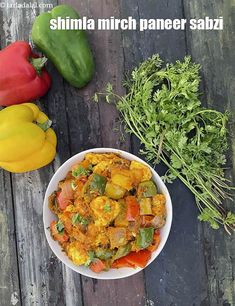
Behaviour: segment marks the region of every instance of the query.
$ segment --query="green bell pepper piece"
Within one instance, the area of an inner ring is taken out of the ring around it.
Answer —
[[[87,39],[86,34],[83,30],[50,30],[50,20],[53,19],[70,17],[72,19],[79,19],[80,17],[76,11],[71,6],[65,5],[60,5],[55,7],[49,12],[41,13],[36,19],[33,25],[32,32],[32,39],[35,44],[50,60],[56,67],[62,76],[72,85],[79,88],[84,87],[92,78],[94,71],[94,62],[91,50]]]
[[[96,257],[102,260],[106,260],[110,259],[113,255],[113,251],[109,249],[106,249],[98,248],[95,253]]]
[[[72,171],[72,173],[73,177],[78,178],[82,176],[86,176],[90,174],[92,171],[92,165],[89,165],[88,168],[84,168],[83,166],[79,165],[78,164],[77,168]]]
[[[152,227],[147,227],[145,228],[140,228],[139,231],[136,241],[137,246],[141,249],[144,249],[148,247],[153,242],[154,228]]]
[[[131,250],[131,245],[129,244],[127,244],[123,246],[120,246],[115,254],[112,258],[113,262],[114,261],[129,254]]]
[[[143,181],[145,182],[141,182],[138,187],[138,194],[143,197],[151,197],[157,194],[157,190],[156,186],[153,181]]]
[[[91,176],[91,181],[89,187],[90,191],[93,192],[97,192],[101,195],[105,194],[104,193],[107,180],[105,177],[95,173]]]
[[[151,215],[152,213],[151,198],[141,198],[139,202],[140,208],[140,215]]]

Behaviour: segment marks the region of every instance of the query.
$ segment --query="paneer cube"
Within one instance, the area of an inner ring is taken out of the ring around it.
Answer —
[[[77,242],[72,242],[68,245],[67,249],[68,257],[72,260],[74,264],[78,265],[82,265],[86,263],[86,262],[89,258],[87,251],[83,248],[81,244]]]
[[[113,169],[111,173],[111,181],[115,184],[122,187],[123,188],[127,190],[131,190],[133,186],[134,181],[133,176],[133,175],[130,170],[122,169]]]
[[[152,174],[150,168],[145,165],[137,161],[132,161],[130,166],[130,170],[134,172],[137,178],[138,179],[142,182],[143,181],[147,181],[151,179],[152,178]]]
[[[154,196],[153,195],[152,202],[152,211],[155,216],[165,217],[166,215],[166,206],[165,208],[166,199],[164,195],[162,194],[158,194]]]
[[[110,199],[106,196],[100,196],[96,198],[90,203],[90,207],[92,211],[95,220],[95,224],[98,226],[106,226],[110,223],[116,218],[120,211],[120,207],[118,202],[114,200]]]

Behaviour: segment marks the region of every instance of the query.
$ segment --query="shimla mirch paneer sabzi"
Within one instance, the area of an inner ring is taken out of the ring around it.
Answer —
[[[129,161],[114,153],[87,153],[83,161],[73,166],[63,181],[59,181],[58,189],[49,198],[49,207],[59,218],[51,223],[50,228],[52,237],[59,242],[63,249],[74,264],[87,266],[96,273],[114,268],[129,267],[145,267],[151,257],[151,253],[156,250],[160,242],[160,229],[165,223],[166,217],[165,196],[157,192],[157,187],[152,179],[152,174],[149,167],[137,161]]]

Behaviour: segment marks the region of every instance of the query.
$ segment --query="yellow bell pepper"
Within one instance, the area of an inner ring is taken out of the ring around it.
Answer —
[[[38,169],[50,163],[55,158],[57,140],[55,132],[50,127],[50,121],[46,114],[40,111],[40,110],[34,103],[25,103],[23,104],[10,106],[0,111],[0,167],[10,172],[17,173],[25,172]]]

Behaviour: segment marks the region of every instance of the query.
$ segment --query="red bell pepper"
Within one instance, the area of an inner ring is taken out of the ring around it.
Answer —
[[[151,252],[147,250],[142,250],[138,252],[133,252],[129,253],[126,257],[126,259],[130,265],[131,264],[135,266],[135,267],[139,267],[144,268],[147,264],[151,257]]]
[[[96,273],[99,273],[105,269],[106,267],[103,261],[99,259],[95,258],[93,262],[92,260],[92,262],[89,267],[90,267],[91,270]]]
[[[139,205],[135,197],[133,196],[127,196],[125,200],[127,205],[127,220],[130,221],[135,221],[140,215],[140,210]]]
[[[161,241],[160,232],[161,231],[155,230],[154,237],[153,235],[153,240],[152,244],[146,249],[152,252],[154,252],[158,247]]]
[[[52,233],[53,238],[59,242],[59,243],[63,244],[63,243],[68,241],[69,239],[69,237],[64,231],[63,229],[60,233],[58,230],[56,224],[57,226],[57,222],[56,221],[52,221],[50,225],[51,235]]]
[[[47,71],[43,67],[46,61],[46,57],[39,57],[33,53],[29,44],[24,41],[16,41],[0,51],[0,105],[5,106],[27,102],[37,99],[44,95],[48,90],[51,84],[51,79]]]
[[[148,250],[142,250],[138,252],[131,252],[127,255],[113,262],[112,267],[113,268],[132,267],[134,268],[139,267],[144,268],[147,264],[151,257],[151,252]]]
[[[126,268],[130,267],[131,268],[135,268],[135,266],[134,265],[129,263],[126,259],[126,256],[122,257],[118,259],[113,262],[111,267],[116,269],[121,268]]]

